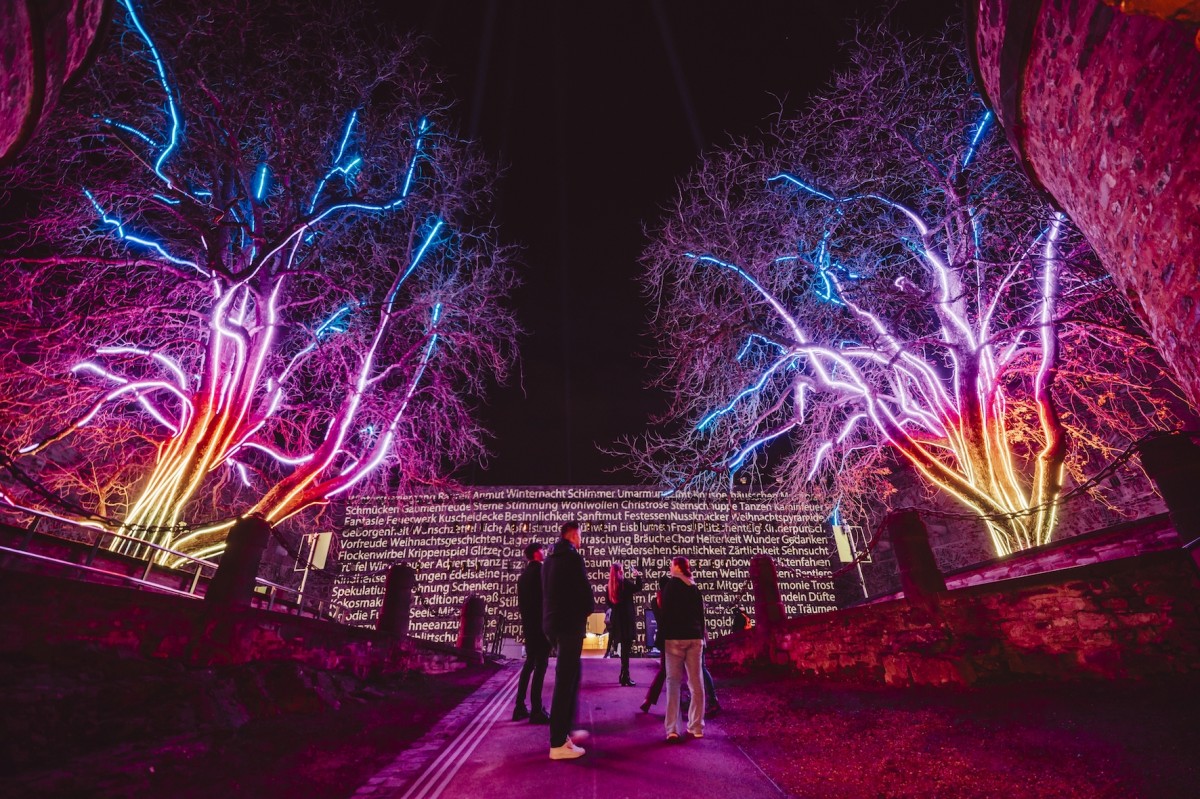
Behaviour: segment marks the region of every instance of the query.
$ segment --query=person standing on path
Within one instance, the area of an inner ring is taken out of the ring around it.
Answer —
[[[580,526],[576,521],[562,524],[560,539],[555,543],[543,565],[543,629],[552,646],[557,646],[555,681],[550,716],[550,758],[554,760],[578,758],[586,751],[572,742],[569,735],[576,713],[580,680],[582,646],[585,636],[587,619],[595,610],[594,598],[583,558],[579,551],[581,544]]]
[[[644,700],[640,707],[641,712],[649,713],[651,706],[656,704],[664,687],[666,675],[665,654],[661,654],[659,667],[647,690]],[[708,719],[716,716],[722,711],[715,690],[715,683],[705,663],[702,659],[701,668],[705,690],[705,704],[704,717]],[[659,579],[658,589],[652,601],[657,620],[661,612],[661,603],[662,591],[670,577],[664,576]],[[657,629],[653,646],[661,652],[664,648],[660,626],[656,625]],[[681,700],[681,705],[685,710],[690,707],[690,688],[689,695]],[[707,646],[707,635],[705,635],[705,646]]]
[[[690,564],[686,557],[676,556],[671,563],[670,576],[662,590],[660,625],[663,640],[666,669],[666,683],[668,695],[665,722],[667,742],[680,741],[680,733],[678,728],[682,674],[686,671],[691,698],[687,719],[687,732],[694,738],[703,738],[705,697],[701,672],[705,630],[704,606],[701,592],[692,579]]]
[[[528,719],[535,724],[549,724],[549,716],[542,703],[543,682],[548,665],[550,645],[542,627],[543,605],[542,563],[546,557],[541,543],[531,542],[524,550],[526,564],[517,581],[518,606],[525,643],[526,657],[519,679],[515,706],[512,717],[514,721]],[[524,705],[528,689],[533,713]]]
[[[639,571],[635,567],[630,578],[625,577],[623,564],[616,562],[611,565],[608,589],[608,599],[611,610],[610,642],[614,634],[620,647],[621,669],[619,680],[621,686],[636,686],[630,675],[630,656],[636,632],[636,621],[635,596],[644,588],[644,581]]]

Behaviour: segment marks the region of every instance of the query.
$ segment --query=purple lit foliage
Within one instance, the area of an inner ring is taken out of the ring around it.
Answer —
[[[1076,231],[1030,187],[973,88],[962,54],[952,40],[913,44],[881,30],[865,35],[853,53],[854,65],[803,115],[776,120],[760,141],[740,140],[710,154],[680,185],[680,195],[645,253],[647,291],[657,305],[654,321],[661,347],[658,383],[673,393],[673,404],[655,431],[628,446],[635,464],[670,487],[778,480],[786,490],[822,500],[859,521],[878,516],[893,488],[891,475],[900,460],[983,519],[998,555],[1046,542],[1056,529],[1056,498],[1145,431],[1174,425],[1172,387],[1127,308]]]
[[[275,523],[313,509],[351,488],[389,488],[441,481],[450,469],[482,456],[485,436],[470,411],[489,378],[504,379],[515,355],[516,322],[503,303],[514,282],[506,249],[497,244],[486,210],[494,173],[471,145],[452,136],[437,82],[410,42],[389,37],[371,20],[347,8],[326,12],[284,2],[214,9],[207,5],[121,3],[117,21],[123,29],[86,88],[72,99],[75,115],[42,135],[19,177],[43,202],[2,267],[14,323],[4,330],[3,444],[57,491],[157,543],[202,553],[219,551],[232,517],[255,509]],[[13,506],[51,516],[60,511],[7,487],[2,498]]]

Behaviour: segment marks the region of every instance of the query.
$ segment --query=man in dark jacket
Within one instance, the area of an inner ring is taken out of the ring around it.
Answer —
[[[542,566],[545,556],[542,544],[534,542],[525,547],[524,554],[527,562],[517,581],[518,610],[520,614],[525,645],[526,657],[519,679],[515,708],[512,717],[515,722],[528,718],[533,724],[549,724],[549,717],[542,703],[543,683],[548,664],[550,645],[542,628],[543,603]],[[532,676],[532,685],[529,694],[533,708],[532,715],[524,702]]]
[[[586,751],[572,742],[569,735],[575,717],[580,681],[581,655],[588,617],[594,612],[595,604],[584,561],[579,551],[581,537],[579,524],[574,521],[563,524],[560,538],[553,547],[543,566],[543,629],[552,646],[557,645],[555,680],[550,717],[550,758],[555,760],[581,757]]]

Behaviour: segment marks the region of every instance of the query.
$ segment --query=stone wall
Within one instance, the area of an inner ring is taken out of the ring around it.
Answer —
[[[1102,530],[1124,530],[1137,537],[1136,529],[1145,520],[1165,514],[1166,506],[1140,468],[1126,468],[1107,481],[1105,490],[1109,506],[1086,495],[1077,495],[1063,503],[1053,540],[1050,544],[998,560],[982,521],[964,519],[965,508],[943,493],[930,491],[928,486],[904,474],[897,481],[899,495],[891,500],[891,507],[913,507],[921,509],[937,565],[948,577],[963,570],[979,569],[994,563],[1025,560],[1027,555],[1065,547],[1063,555],[1079,541]],[[850,600],[841,606],[861,600],[864,595],[861,583],[866,583],[866,595],[875,598],[892,597],[900,588],[897,567],[890,543],[885,535],[873,552],[871,561],[863,565],[862,581],[854,574],[839,582],[852,584],[841,594]],[[1034,569],[1038,571],[1093,562],[1112,557],[1099,557]],[[1121,557],[1162,548],[1157,546],[1150,550],[1138,548],[1117,556]]]
[[[78,0],[52,3],[41,0],[5,0],[0,6],[0,100],[0,166],[10,162],[52,112],[65,85],[75,80],[89,68],[102,44],[113,13],[114,0]]]
[[[1195,45],[1196,25],[1122,13],[1097,0],[1034,3],[1027,0],[981,0],[967,3],[970,40],[984,93],[1031,177],[1043,186],[1079,227],[1106,267],[1143,317],[1150,334],[1195,409],[1200,406],[1200,268],[1195,252],[1200,241],[1200,52]]]
[[[1167,513],[1162,513],[1137,521],[1124,523],[1016,553],[1007,557],[988,560],[964,568],[943,570],[948,590],[1113,560],[1135,557],[1143,554],[1179,548],[1182,543]],[[903,594],[897,591],[874,596],[860,604],[883,602],[901,598]],[[933,526],[929,529],[933,540]],[[944,565],[939,557],[939,566]]]
[[[330,622],[249,608],[215,609],[196,599],[38,575],[0,571],[0,652],[28,652],[65,645],[87,644],[154,658],[173,659],[201,667],[264,661],[293,661],[320,668],[349,671],[359,677],[412,670],[435,674],[460,668],[479,658],[451,647],[382,635],[372,630],[348,627]]]
[[[864,684],[911,685],[964,685],[1033,677],[1054,680],[1093,678],[1139,678],[1200,670],[1200,574],[1188,553],[1176,549],[952,590],[923,606],[900,599],[813,616],[792,618],[774,630],[758,628],[713,642],[709,659],[733,668],[774,665],[811,677]]]

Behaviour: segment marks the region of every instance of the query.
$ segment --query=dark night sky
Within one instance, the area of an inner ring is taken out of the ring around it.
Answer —
[[[465,483],[483,485],[621,484],[635,481],[597,448],[644,429],[651,413],[663,408],[665,398],[647,390],[648,310],[637,285],[644,223],[653,223],[674,194],[675,181],[694,165],[702,151],[723,144],[730,135],[752,134],[781,107],[794,112],[846,62],[841,45],[852,33],[855,17],[875,16],[881,4],[862,0],[740,0],[659,0],[619,3],[582,3],[565,0],[434,0],[386,7],[402,27],[428,36],[426,56],[450,77],[462,130],[508,168],[498,192],[498,220],[504,240],[522,245],[522,285],[514,298],[527,334],[522,343],[522,379],[493,392],[483,416],[496,435],[488,468],[465,469],[459,476]],[[917,32],[935,31],[962,6],[953,0],[902,0],[893,18],[900,27]]]

